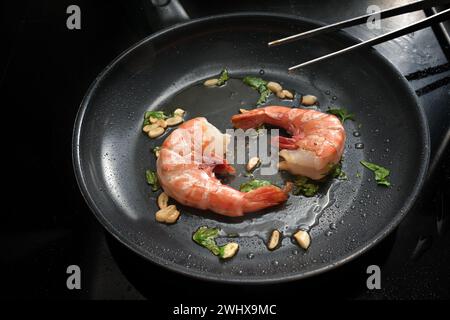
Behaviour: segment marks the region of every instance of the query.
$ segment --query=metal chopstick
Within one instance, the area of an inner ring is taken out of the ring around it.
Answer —
[[[314,29],[301,33],[293,35],[280,39],[269,42],[268,45],[270,47],[292,42],[298,40],[329,32],[335,31],[341,29],[346,28],[364,23],[369,18],[376,14],[379,14],[381,19],[421,10],[449,2],[449,0],[421,0],[418,1],[392,8],[383,10],[375,13],[368,14],[332,24]]]
[[[393,31],[379,36],[374,38],[326,55],[322,56],[306,62],[293,66],[288,69],[290,71],[313,64],[323,60],[338,56],[355,50],[376,45],[396,38],[416,31],[440,22],[450,19],[450,9],[446,9],[446,10],[405,27]]]

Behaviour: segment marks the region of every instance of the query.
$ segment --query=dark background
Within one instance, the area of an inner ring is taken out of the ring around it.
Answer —
[[[393,234],[364,256],[335,271],[306,280],[287,284],[261,287],[229,286],[188,279],[155,266],[134,255],[105,233],[85,204],[75,182],[71,160],[71,135],[76,112],[85,92],[98,73],[121,52],[155,30],[150,11],[144,1],[46,1],[4,1],[1,8],[3,37],[1,68],[4,155],[3,182],[5,194],[0,237],[3,298],[76,299],[141,299],[158,300],[158,292],[165,290],[180,301],[198,301],[198,294],[214,291],[214,295],[206,295],[205,299],[228,298],[232,295],[241,302],[249,298],[267,299],[292,294],[307,297],[353,299],[422,299],[450,297],[450,242],[449,221],[450,149],[444,147],[449,138],[450,110],[450,95],[448,66],[450,47],[439,27],[426,29],[376,47],[407,77],[419,96],[429,121],[432,141],[432,171],[422,194],[415,206]],[[289,13],[329,23],[365,13],[367,6],[374,3],[384,8],[408,2],[383,0],[317,1],[219,1],[181,1],[192,18],[219,13],[256,10]],[[386,20],[381,31],[368,30],[363,26],[351,28],[350,33],[363,39],[400,27],[424,17],[431,12],[418,12]],[[382,272],[382,290],[368,291],[366,287],[366,267],[371,264],[380,265]],[[66,267],[72,264],[80,265],[82,272],[82,290],[69,291],[66,287]],[[72,4],[80,5],[82,30],[67,30],[66,25],[66,7]],[[444,72],[433,74],[426,69],[439,66]],[[421,71],[419,79],[413,73]]]

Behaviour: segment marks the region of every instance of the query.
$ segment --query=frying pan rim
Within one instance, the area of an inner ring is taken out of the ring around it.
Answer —
[[[206,23],[223,19],[244,18],[262,18],[299,21],[320,26],[325,24],[314,20],[289,14],[250,11],[243,13],[232,13],[216,15],[195,19],[168,27],[144,38],[125,50],[103,69],[90,85],[81,103],[75,119],[72,140],[72,159],[76,180],[82,195],[91,210],[104,228],[126,247],[139,256],[159,266],[196,279],[231,284],[266,284],[279,283],[298,280],[314,276],[339,267],[356,258],[372,248],[395,229],[412,207],[424,183],[430,159],[430,135],[425,113],[417,96],[407,81],[397,68],[385,57],[379,52],[372,48],[370,53],[383,60],[392,71],[404,84],[405,89],[408,90],[415,103],[414,107],[417,113],[422,137],[424,141],[421,152],[422,160],[415,185],[412,191],[405,201],[403,206],[381,232],[368,241],[357,250],[346,255],[338,261],[311,271],[294,273],[290,275],[274,275],[269,278],[246,278],[242,276],[218,275],[209,274],[194,270],[185,268],[177,264],[162,259],[157,255],[145,251],[141,251],[137,245],[126,237],[109,222],[94,201],[94,196],[88,191],[87,182],[81,165],[80,146],[80,139],[83,120],[91,98],[104,78],[115,65],[130,53],[147,42],[174,31],[196,24]],[[343,31],[338,31],[339,34],[354,42],[361,42],[361,40]]]

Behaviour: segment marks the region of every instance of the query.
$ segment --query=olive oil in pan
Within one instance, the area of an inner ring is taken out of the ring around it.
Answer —
[[[255,218],[244,220],[238,224],[226,224],[222,225],[222,236],[231,235],[237,234],[241,237],[252,237],[256,236],[266,241],[274,229],[278,229],[285,236],[292,236],[298,229],[302,229],[308,231],[317,224],[319,218],[325,209],[329,207],[335,202],[334,195],[334,191],[337,187],[340,181],[334,181],[326,187],[324,193],[311,198],[307,198],[300,196],[295,196],[291,195],[283,210],[277,211],[272,213],[268,212]],[[300,201],[304,204],[299,205]]]

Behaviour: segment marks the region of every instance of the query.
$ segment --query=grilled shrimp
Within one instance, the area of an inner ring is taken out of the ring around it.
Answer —
[[[227,163],[223,156],[229,141],[229,136],[221,132],[204,118],[196,118],[186,122],[171,133],[161,146],[160,152],[157,162],[157,174],[161,185],[165,193],[172,198],[185,205],[201,209],[207,209],[226,216],[241,216],[245,213],[257,211],[269,207],[277,205],[287,200],[287,191],[274,186],[266,186],[244,193],[221,183],[216,177],[215,173],[228,174],[233,174],[235,171],[233,167]]]
[[[284,160],[279,163],[279,169],[288,171],[296,175],[302,175],[317,180],[323,178],[331,169],[336,164],[340,161],[344,149],[346,134],[343,126],[340,121],[336,116],[313,110],[275,106],[270,106],[262,108],[255,109],[245,113],[232,116],[232,122],[235,127],[244,129],[255,128],[265,123],[283,128],[293,137],[289,138],[279,136],[279,141],[280,155]]]

